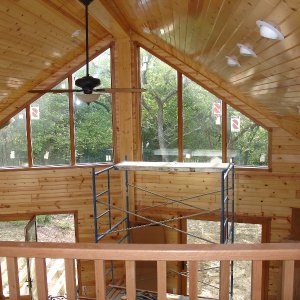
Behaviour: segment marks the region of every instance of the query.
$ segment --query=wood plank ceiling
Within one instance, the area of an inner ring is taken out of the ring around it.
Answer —
[[[300,1],[294,0],[142,0],[94,0],[91,23],[91,45],[106,37],[112,27],[112,21],[107,28],[107,14],[119,26],[118,33],[130,30],[157,45],[171,47],[193,62],[194,65],[206,70],[221,82],[230,85],[233,89],[259,107],[264,107],[269,115],[283,125],[289,124],[288,129],[294,128],[295,135],[299,135],[300,118]],[[1,53],[0,86],[0,113],[10,103],[41,82],[40,78],[45,78],[84,51],[83,36],[84,11],[82,5],[76,0],[2,0],[0,8],[0,24],[1,32],[0,49]],[[260,36],[256,20],[270,21],[278,25],[286,38],[282,41],[269,40]],[[258,57],[245,57],[240,55],[237,43],[251,44]],[[237,56],[241,67],[229,67],[226,62],[226,56]],[[79,37],[72,37],[72,33],[78,29],[82,29]],[[105,17],[102,23],[101,16]]]

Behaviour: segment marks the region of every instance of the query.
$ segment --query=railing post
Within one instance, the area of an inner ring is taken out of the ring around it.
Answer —
[[[76,299],[76,284],[75,271],[76,273],[75,267],[75,263],[74,259],[65,259],[65,268],[66,284],[66,288],[67,298],[70,299]]]
[[[167,265],[166,261],[157,261],[157,286],[158,296],[158,300],[166,300],[167,284],[167,273],[166,275],[167,269]]]
[[[282,288],[281,299],[284,300],[291,300],[293,299],[294,285],[294,271],[295,263],[296,262],[288,260],[290,261],[283,261],[282,270]]]
[[[230,265],[230,261],[220,261],[220,293],[219,291],[220,296],[220,300],[228,300],[229,296],[229,291]]]
[[[198,261],[189,261],[189,299],[192,300],[197,300],[198,298]]]
[[[126,289],[127,299],[134,300],[136,300],[136,282],[135,265],[135,261],[127,261],[125,262],[126,274]]]
[[[8,274],[9,294],[9,298],[13,300],[19,300],[20,298],[19,282],[18,273],[18,265],[17,258],[15,257],[7,257],[7,268]]]
[[[38,298],[39,300],[48,299],[48,294],[47,275],[46,262],[45,258],[37,258],[35,259],[36,277],[37,290]]]
[[[105,261],[103,260],[95,260],[95,273],[96,291],[96,299],[99,300],[105,300],[106,296],[106,292],[105,273]]]
[[[251,288],[251,299],[254,300],[261,300],[262,298],[262,261],[252,261],[252,269]]]

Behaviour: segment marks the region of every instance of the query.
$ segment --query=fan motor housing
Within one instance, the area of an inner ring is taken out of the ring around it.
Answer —
[[[100,79],[92,77],[93,76],[85,76],[81,78],[79,78],[75,81],[75,85],[83,89],[84,93],[87,94],[92,94],[94,88],[100,85],[101,82]]]

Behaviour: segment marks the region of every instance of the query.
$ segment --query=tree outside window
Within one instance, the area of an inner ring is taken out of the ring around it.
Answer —
[[[0,167],[24,167],[28,166],[27,151],[26,121],[26,114],[25,110],[23,110],[16,115],[0,128]]]
[[[78,97],[74,93],[74,111],[75,133],[75,154],[77,163],[111,162],[113,159],[113,148],[112,141],[113,137],[112,128],[112,98],[110,94],[100,94],[98,100],[88,105],[80,101]],[[110,49],[108,49],[89,63],[90,71],[90,75],[101,80],[101,87],[111,87],[111,78]],[[85,75],[85,66],[73,74],[74,81],[79,78]]]
[[[142,94],[142,132],[143,154],[143,159],[147,161],[173,161],[178,159],[178,138],[177,133],[178,129],[177,120],[177,72],[166,64],[141,48],[141,78],[142,88],[147,89]]]
[[[68,94],[66,93],[56,94],[46,93],[30,106],[31,118],[32,141],[33,157],[33,165],[51,165],[70,164],[70,140],[69,113]],[[54,88],[61,89],[68,89],[68,83],[66,79]]]

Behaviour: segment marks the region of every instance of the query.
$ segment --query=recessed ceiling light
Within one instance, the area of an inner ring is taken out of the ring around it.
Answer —
[[[253,50],[249,45],[243,44],[238,43],[237,45],[240,49],[240,54],[244,56],[248,56],[255,57],[257,56],[255,52]]]
[[[257,20],[256,23],[257,25],[260,29],[260,34],[261,36],[269,39],[278,40],[282,40],[284,39],[284,35],[279,31],[278,26],[276,29],[276,26],[270,23],[264,22],[266,21]]]
[[[240,66],[240,64],[237,59],[236,57],[232,56],[226,56],[227,60],[227,64],[232,67],[236,66]]]

